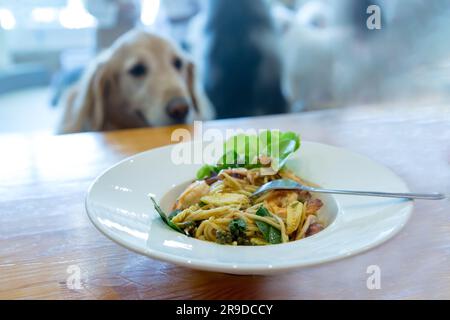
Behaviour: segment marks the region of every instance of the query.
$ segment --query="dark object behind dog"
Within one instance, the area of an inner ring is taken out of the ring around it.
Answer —
[[[269,7],[265,0],[241,0],[237,1],[221,0],[209,0],[208,5],[205,29],[206,41],[204,56],[203,80],[206,92],[216,109],[217,118],[227,118],[270,114],[287,112],[287,105],[281,91],[280,78],[280,63],[277,48],[277,39]]]

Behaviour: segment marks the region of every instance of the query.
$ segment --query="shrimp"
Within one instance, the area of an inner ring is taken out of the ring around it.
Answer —
[[[174,210],[182,210],[187,208],[199,202],[202,197],[208,194],[210,190],[210,186],[206,182],[202,180],[203,181],[196,181],[191,184],[186,189],[178,198],[174,206]]]
[[[264,202],[266,208],[271,212],[278,215],[282,218],[286,218],[287,214],[287,206],[293,202],[298,200],[298,195],[296,191],[275,190],[277,191],[271,191],[271,193]]]

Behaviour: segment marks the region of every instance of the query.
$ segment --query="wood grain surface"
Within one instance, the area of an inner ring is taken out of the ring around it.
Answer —
[[[397,236],[373,250],[339,261],[274,276],[236,276],[190,270],[147,258],[131,252],[115,244],[99,233],[90,223],[84,209],[84,200],[88,186],[101,172],[123,158],[148,149],[168,144],[174,127],[167,127],[100,133],[87,133],[62,136],[16,135],[0,136],[0,299],[286,299],[375,299],[450,298],[450,201],[417,201],[410,221]],[[301,133],[304,140],[322,142],[359,152],[392,169],[407,182],[411,190],[450,192],[450,106],[399,107],[389,106],[367,107],[268,117],[216,121],[203,124],[204,128],[274,128],[295,130]],[[366,285],[369,265],[378,265],[381,270],[381,289],[369,290]],[[80,269],[81,287],[75,290],[68,287],[70,265]]]

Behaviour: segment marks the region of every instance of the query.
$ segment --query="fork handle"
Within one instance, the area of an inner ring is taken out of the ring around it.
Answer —
[[[326,189],[311,187],[307,187],[308,191],[321,193],[342,194],[349,195],[372,196],[382,197],[401,198],[414,199],[437,200],[444,199],[447,197],[441,193],[395,193],[387,192],[365,191],[354,191],[350,190],[330,189]]]

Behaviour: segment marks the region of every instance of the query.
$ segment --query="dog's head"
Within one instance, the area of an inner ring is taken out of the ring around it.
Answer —
[[[213,116],[209,102],[196,81],[194,64],[190,60],[180,49],[168,40],[148,32],[140,31],[132,31],[118,39],[112,47],[100,55],[85,74],[77,93],[73,101],[72,112],[77,114],[74,127],[83,130],[104,130],[166,125],[191,122],[195,119],[208,119]],[[81,131],[68,129],[67,131]]]

